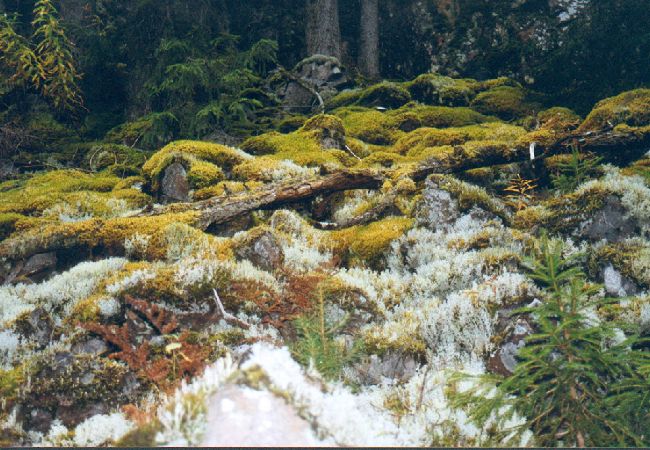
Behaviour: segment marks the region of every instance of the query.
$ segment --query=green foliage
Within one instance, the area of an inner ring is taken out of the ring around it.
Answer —
[[[606,302],[596,297],[598,287],[587,283],[584,274],[576,265],[576,257],[563,257],[563,243],[543,236],[533,258],[527,259],[531,277],[545,289],[542,304],[536,307],[523,308],[518,312],[530,314],[536,321],[537,332],[529,337],[518,355],[519,362],[512,375],[502,380],[489,376],[484,377],[479,386],[453,396],[456,406],[470,406],[471,418],[480,424],[496,421],[496,437],[500,442],[505,439],[512,444],[525,430],[531,430],[535,437],[535,444],[543,446],[619,446],[647,444],[648,403],[647,398],[649,360],[647,353],[633,349],[636,337],[617,341],[615,324],[592,318],[591,313]],[[516,414],[524,419],[519,426],[506,425]],[[493,388],[493,383],[497,383],[495,392],[488,394]]]
[[[588,180],[594,173],[597,167],[602,161],[601,157],[588,156],[581,153],[577,145],[572,145],[570,158],[566,162],[560,161],[557,165],[558,174],[551,174],[552,186],[561,193],[564,194],[572,192],[581,184]]]
[[[324,300],[322,290],[319,294],[317,307],[312,311],[298,318],[293,322],[299,337],[291,347],[292,353],[296,360],[305,366],[313,364],[326,379],[337,379],[340,375],[343,368],[359,358],[362,348],[362,341],[357,340],[350,349],[346,348],[345,343],[336,340],[336,336],[346,325],[349,319],[348,315],[337,323],[330,326],[326,323]]]
[[[203,47],[187,40],[175,39],[162,39],[155,53],[157,62],[156,66],[145,85],[147,99],[155,110],[164,110],[172,113],[179,119],[182,135],[200,137],[215,129],[229,130],[243,126],[249,126],[258,112],[267,106],[262,98],[250,98],[251,89],[262,85],[263,79],[277,63],[277,43],[266,39],[260,40],[245,51],[240,51],[237,47],[238,37],[227,34],[223,34]]]
[[[38,0],[34,5],[32,26],[34,30],[30,40],[18,35],[15,31],[15,21],[4,16],[0,16],[0,48],[1,60],[13,71],[11,82],[19,86],[27,85],[39,90],[44,97],[50,100],[57,109],[74,109],[81,104],[81,97],[78,85],[80,75],[77,71],[72,53],[73,45],[66,35],[57,15],[57,11],[50,0]]]

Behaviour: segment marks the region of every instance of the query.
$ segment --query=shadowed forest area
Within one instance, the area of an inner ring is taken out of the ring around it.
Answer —
[[[0,446],[225,446],[642,447],[650,444],[650,89],[650,9],[644,0],[188,0],[0,0]]]

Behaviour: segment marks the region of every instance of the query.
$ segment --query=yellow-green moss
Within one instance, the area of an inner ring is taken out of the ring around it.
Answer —
[[[537,114],[537,119],[541,128],[546,128],[563,130],[576,128],[581,122],[581,117],[572,110],[564,107],[553,107],[542,111]]]
[[[389,168],[400,163],[401,162],[405,161],[404,156],[390,152],[381,151],[373,153],[369,156],[363,159],[362,164],[368,167],[382,167]]]
[[[437,74],[422,74],[406,85],[413,98],[426,104],[456,106],[467,106],[475,95],[476,85],[476,80],[460,79],[455,79]]]
[[[590,255],[589,262],[590,269],[595,272],[599,266],[609,262],[624,275],[639,284],[646,287],[650,287],[650,243],[641,239],[632,239],[623,242],[610,244],[598,248]]]
[[[625,175],[638,175],[642,177],[647,185],[650,186],[650,158],[646,157],[635,162],[626,168],[621,171]]]
[[[382,145],[393,144],[402,134],[391,116],[376,110],[359,107],[351,107],[338,110],[334,112],[342,119],[346,131],[348,135],[354,137],[371,144]]]
[[[481,113],[489,115],[494,115],[506,120],[511,120],[517,118],[522,118],[534,111],[535,105],[531,104],[526,101],[526,93],[522,88],[509,86],[499,86],[478,94],[471,104],[472,108]]]
[[[411,100],[411,96],[407,89],[397,83],[387,82],[383,82],[372,86],[362,91],[360,95],[357,104],[364,106],[374,106],[390,108],[397,108],[407,103]]]
[[[514,227],[524,230],[528,230],[536,228],[543,228],[555,233],[572,229],[592,217],[593,213],[603,207],[606,197],[612,194],[597,185],[588,191],[576,192],[550,199],[538,205],[532,206],[517,212],[513,220]]]
[[[473,141],[484,141],[488,140],[505,144],[515,144],[518,139],[525,135],[526,131],[522,127],[496,122],[487,123],[467,126],[463,127],[439,129],[440,128],[421,128],[406,135],[402,138],[394,145],[393,149],[400,154],[416,154],[424,149],[432,147],[449,146],[461,145]]]
[[[74,205],[84,197],[92,198],[93,201],[84,206],[91,212],[105,209],[106,202],[115,197],[119,197],[115,192],[111,192],[121,180],[117,177],[100,174],[90,174],[75,170],[56,170],[35,175],[23,183],[15,184],[13,189],[0,191],[0,213],[8,213],[13,212],[28,215],[36,215],[58,204],[67,202]],[[137,196],[139,204],[144,197]],[[93,202],[97,202],[96,206]]]
[[[459,206],[462,211],[468,211],[475,206],[490,212],[503,219],[509,222],[509,216],[504,205],[497,200],[484,189],[469,183],[464,182],[450,175],[431,175],[430,180],[434,182],[438,187],[450,193],[453,197],[457,199]]]
[[[362,226],[357,226],[346,229],[333,232],[329,235],[335,252],[343,255],[345,259],[349,259],[353,263],[365,263],[372,267],[376,267],[379,264],[382,257],[388,249],[392,241],[400,237],[409,229],[413,226],[414,220],[409,218],[399,217],[391,217]]]
[[[597,130],[620,124],[625,124],[633,127],[637,127],[650,125],[650,89],[637,89],[631,91],[625,92],[614,97],[605,99],[597,103],[580,127],[580,131],[590,131]]]
[[[185,140],[170,143],[152,156],[144,165],[142,169],[144,174],[150,179],[154,190],[158,189],[161,174],[174,161],[180,162],[187,166],[188,180],[191,187],[195,189],[203,188],[216,183],[224,178],[223,170],[228,170],[245,160],[245,156],[235,149],[218,144],[206,142]]]

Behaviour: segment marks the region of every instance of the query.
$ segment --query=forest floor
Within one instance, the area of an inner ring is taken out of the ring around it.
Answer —
[[[115,141],[82,144],[53,157],[69,161],[69,166],[15,174],[0,186],[0,445],[300,445],[391,446],[532,445],[547,441],[518,410],[511,418],[501,409],[481,424],[455,396],[473,386],[494,386],[517,371],[519,351],[541,327],[534,312],[518,310],[547,301],[548,289],[531,274],[526,258],[535,254],[546,232],[562,245],[561,257],[578,267],[586,283],[596,287],[589,297],[609,306],[589,309],[592,320],[616,324],[623,336],[643,334],[650,325],[650,90],[635,90],[600,102],[585,119],[563,107],[544,109],[527,98],[524,88],[505,78],[481,82],[426,75],[408,83],[381,83],[362,90],[346,91],[326,102],[327,113],[285,122],[282,129],[252,137],[236,148],[210,142],[179,140],[149,152]]]

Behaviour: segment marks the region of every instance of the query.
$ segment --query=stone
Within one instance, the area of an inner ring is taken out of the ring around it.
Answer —
[[[284,253],[280,244],[273,234],[269,231],[265,231],[260,234],[253,236],[245,241],[235,252],[239,258],[248,260],[256,266],[263,270],[271,272],[283,265],[284,261]]]
[[[601,240],[605,240],[609,242],[619,242],[633,235],[638,230],[638,225],[635,219],[628,216],[628,211],[622,204],[620,199],[614,195],[610,195],[605,200],[603,208],[596,212],[590,220],[582,224],[580,231],[581,236],[597,242]]]
[[[109,349],[104,340],[97,337],[91,337],[91,338],[75,343],[71,348],[72,353],[76,355],[82,354],[101,355],[105,354]]]
[[[37,343],[41,350],[50,344],[54,330],[54,324],[48,312],[41,307],[35,309],[27,314],[20,317],[15,324],[16,331],[26,338],[33,340]]]
[[[518,362],[517,357],[519,350],[525,346],[525,338],[533,333],[533,328],[527,317],[523,316],[517,318],[513,321],[511,310],[503,310],[498,312],[497,330],[496,335],[502,338],[500,343],[495,351],[489,355],[486,366],[489,371],[504,376],[510,376],[514,371]]]
[[[387,381],[394,383],[404,383],[414,376],[419,366],[418,362],[412,355],[396,352],[389,352],[381,356],[375,355],[371,355],[369,359],[363,363],[357,364],[355,368],[360,382],[365,385],[379,385]]]
[[[186,170],[182,164],[178,162],[174,162],[165,169],[161,184],[161,193],[162,201],[167,203],[180,202],[185,202],[189,201],[189,185]]]
[[[602,277],[607,295],[615,297],[624,297],[637,294],[639,290],[635,283],[624,276],[610,263],[602,269]]]
[[[439,188],[431,179],[428,179],[422,192],[422,199],[416,209],[416,218],[419,224],[428,228],[434,231],[441,228],[445,229],[452,225],[461,215],[458,203],[448,191]]]
[[[299,447],[322,446],[322,442],[317,439],[310,424],[298,415],[295,409],[280,398],[268,391],[258,391],[245,386],[229,385],[220,390],[208,402],[207,431],[200,446],[213,447]]]
[[[5,282],[19,282],[30,281],[35,282],[42,281],[55,270],[58,260],[55,252],[35,254],[22,264],[17,264],[7,278]]]

